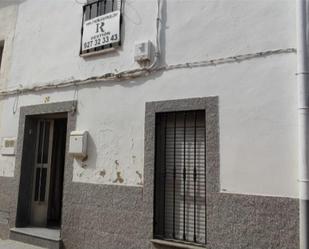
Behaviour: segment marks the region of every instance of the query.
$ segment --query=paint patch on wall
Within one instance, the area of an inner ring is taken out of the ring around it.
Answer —
[[[138,171],[136,171],[136,175],[137,173],[139,180],[140,178],[140,182],[136,183],[139,185],[143,185],[143,178],[142,174]]]
[[[116,179],[112,182],[115,183],[123,183],[124,181],[123,177],[122,179],[121,172],[119,171],[118,170],[117,175]]]
[[[14,177],[15,165],[15,157],[12,157],[0,156],[0,176],[3,177]]]
[[[79,182],[97,184],[126,185],[124,186],[137,186],[141,187],[143,184],[143,169],[144,165],[143,158],[143,130],[135,126],[129,126],[121,122],[117,122],[108,125],[106,121],[98,126],[105,128],[95,131],[89,131],[90,142],[88,148],[88,158],[86,162],[83,163],[88,165],[84,168],[82,163],[74,159],[73,174],[73,182]],[[140,133],[140,139],[135,135]],[[117,127],[118,124],[122,127]]]
[[[99,174],[102,178],[103,177],[106,175],[106,171],[104,170],[103,170],[99,172]]]

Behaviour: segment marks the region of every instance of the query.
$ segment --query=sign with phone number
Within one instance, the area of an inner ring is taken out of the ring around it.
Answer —
[[[120,41],[120,11],[115,11],[97,17],[84,22],[83,28],[82,47],[82,51],[110,44],[115,43]]]

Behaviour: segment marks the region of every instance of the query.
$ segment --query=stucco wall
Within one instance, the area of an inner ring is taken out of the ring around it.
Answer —
[[[9,75],[11,66],[12,54],[14,38],[16,21],[17,17],[18,3],[20,3],[20,0],[15,0],[11,1],[0,1],[0,41],[4,41],[4,49],[2,54],[2,58],[0,72],[0,88],[3,89],[8,86]],[[8,158],[0,157],[0,172],[1,170],[0,176],[13,176],[14,164],[14,158]],[[0,101],[0,114],[2,120],[3,118],[2,113],[3,105],[3,101]],[[1,122],[0,124],[0,131],[1,129]]]
[[[80,78],[98,75],[108,72],[136,67],[133,58],[134,43],[138,41],[149,40],[155,41],[156,0],[124,0],[123,46],[116,52],[98,57],[94,57],[86,59],[79,57],[80,41],[80,33],[82,17],[82,0],[53,1],[27,0],[21,4],[17,25],[14,52],[14,63],[10,79],[11,86],[17,84],[30,85],[36,83],[52,82],[72,78]],[[223,0],[216,1],[210,0],[172,0],[164,1],[163,12],[163,33],[162,40],[163,56],[167,64],[195,61],[280,48],[295,47],[296,43],[295,24],[295,3],[291,0],[239,0],[235,1]],[[26,41],[28,49],[23,49]]]
[[[149,101],[196,97],[219,96],[220,142],[220,176],[221,190],[226,192],[293,197],[297,197],[297,109],[295,76],[296,66],[296,54],[290,53],[215,66],[160,72],[147,77],[130,81],[101,83],[85,87],[51,90],[36,93],[20,95],[18,99],[18,106],[41,104],[49,98],[50,103],[78,98],[77,129],[88,130],[90,135],[88,160],[82,165],[78,161],[74,163],[73,181],[87,183],[128,185],[143,187],[144,151],[144,104]],[[78,79],[137,67],[133,60],[134,41],[155,40],[155,1],[125,0],[123,29],[124,33],[122,48],[113,53],[86,59],[79,57],[80,33],[82,9],[78,1],[53,1],[27,0],[20,4],[9,84],[9,87],[57,82],[73,78]],[[162,63],[175,64],[264,51],[274,49],[295,47],[295,3],[291,0],[264,0],[256,1],[246,0],[232,1],[226,0],[212,1],[208,0],[184,1],[169,0],[164,2],[163,11],[162,51]],[[18,97],[7,97],[2,100],[4,111],[2,115],[0,137],[17,137],[18,111],[14,116],[12,109]],[[0,156],[0,174],[11,177],[14,172],[14,160]],[[117,171],[123,180],[117,180]]]
[[[0,41],[4,41],[4,51],[3,51],[1,67],[0,72],[0,88],[5,88],[7,85],[9,77],[9,72],[11,64],[11,59],[15,30],[16,20],[17,16],[18,4],[21,0],[14,0],[12,1],[1,1],[0,4]]]

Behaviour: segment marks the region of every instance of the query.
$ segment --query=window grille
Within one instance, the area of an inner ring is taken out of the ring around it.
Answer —
[[[45,201],[46,192],[47,178],[47,169],[49,149],[49,145],[50,141],[49,142],[50,130],[50,123],[51,122],[43,120],[39,122],[38,131],[38,135],[37,156],[36,162],[35,177],[35,184],[34,197],[34,201],[38,201],[43,202]]]
[[[122,0],[89,0],[88,3],[83,6],[83,16],[81,34],[81,38],[80,55],[87,54],[93,52],[99,51],[110,48],[115,47],[117,47],[121,45],[121,41],[114,43],[94,48],[82,51],[82,46],[83,28],[84,22],[94,18],[114,11],[119,10],[121,11],[122,5]],[[122,21],[120,17],[120,26]]]
[[[158,239],[173,240],[202,245],[206,244],[206,177],[205,116],[205,111],[194,111],[159,113],[156,116],[156,147],[155,180],[155,210],[154,237]]]

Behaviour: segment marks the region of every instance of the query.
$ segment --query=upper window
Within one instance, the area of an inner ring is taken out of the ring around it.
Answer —
[[[121,26],[121,8],[122,0],[98,0],[94,1],[92,0],[83,6],[83,12],[82,35],[80,53],[82,55],[95,53],[96,52],[114,48],[120,46],[121,40],[121,34],[120,30]]]
[[[1,67],[2,58],[3,54],[4,46],[4,41],[0,41],[0,69]]]
[[[156,115],[156,141],[155,174],[155,210],[154,237],[157,239],[172,240],[187,243],[202,245],[206,245],[206,158],[205,141],[206,137],[205,126],[205,111],[193,111],[158,113]]]

